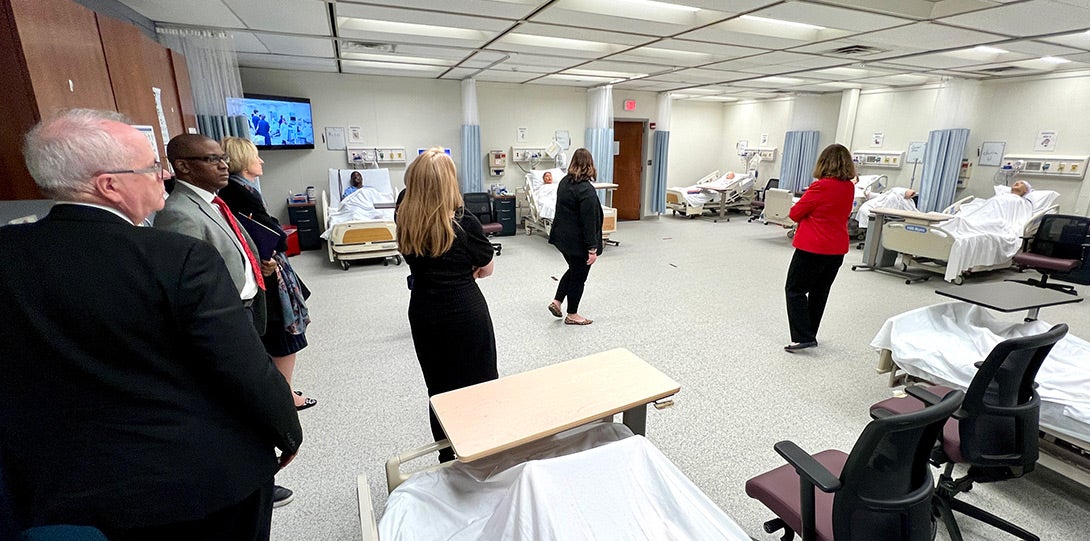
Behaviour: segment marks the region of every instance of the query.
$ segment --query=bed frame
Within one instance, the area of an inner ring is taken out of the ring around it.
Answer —
[[[950,218],[959,210],[961,206],[975,197],[969,196],[952,204],[941,213],[908,213],[896,214],[905,221],[888,222],[883,227],[881,242],[885,249],[901,253],[901,270],[917,269],[945,275],[955,240],[954,236],[937,224]],[[973,266],[958,273],[953,283],[961,286],[966,275],[1011,267],[1012,262],[1009,260],[992,265],[981,265]],[[1027,222],[1023,230],[1022,239],[1032,237],[1038,226],[1043,215],[1059,212],[1059,205],[1052,205],[1046,209],[1034,214]],[[926,276],[918,279],[924,280]]]
[[[707,189],[706,192],[714,193],[715,197],[704,205],[692,205],[688,202],[682,189],[677,187],[667,188],[666,197],[667,206],[675,215],[680,214],[692,219],[705,214],[714,217],[716,223],[721,219],[730,222],[727,211],[734,210],[749,214],[753,212],[752,202],[756,199],[755,177],[749,176],[733,188],[725,191]],[[718,170],[704,177],[697,182],[697,186],[713,181],[719,178]]]
[[[551,234],[552,219],[541,217],[538,205],[534,198],[534,191],[528,176],[524,189],[529,210],[529,215],[524,217],[523,224],[527,236],[532,235],[537,231],[547,237]],[[602,236],[604,242],[615,246],[619,245],[619,241],[611,240],[610,236],[617,231],[617,212],[615,208],[603,206],[603,215]],[[607,184],[593,183],[597,189],[616,189],[616,184]]]
[[[327,241],[328,256],[331,263],[339,262],[343,270],[347,271],[352,260],[382,258],[385,267],[391,259],[400,266],[402,258],[398,250],[396,232],[396,224],[392,221],[350,221],[334,225]],[[322,197],[322,207],[323,217],[328,227],[329,220],[329,202],[328,193],[323,190]]]

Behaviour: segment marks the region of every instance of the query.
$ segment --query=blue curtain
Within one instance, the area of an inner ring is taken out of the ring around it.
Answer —
[[[786,131],[784,146],[781,157],[780,188],[795,192],[801,191],[809,186],[813,180],[812,174],[818,156],[820,131],[808,130],[810,131]]]
[[[652,198],[652,212],[659,213],[664,213],[666,212],[667,162],[669,146],[669,131],[657,130],[654,135],[653,141]]]
[[[613,148],[614,132],[612,128],[587,128],[585,134],[586,148],[591,153],[597,173],[597,182],[604,183],[613,183]],[[604,194],[599,191],[599,198],[604,201]]]
[[[957,185],[957,178],[969,136],[970,129],[957,129],[935,130],[930,132],[924,157],[924,162],[920,180],[919,199],[919,209],[925,212],[942,210],[953,202]]]
[[[483,155],[481,151],[480,125],[463,125],[461,132],[461,144],[462,148],[460,178],[462,193],[484,192],[483,177]]]

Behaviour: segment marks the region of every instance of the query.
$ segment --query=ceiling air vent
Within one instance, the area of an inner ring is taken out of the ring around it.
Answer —
[[[827,54],[839,56],[866,56],[886,52],[887,50],[876,47],[861,45],[849,45],[827,51],[822,54]]]
[[[396,45],[387,43],[364,42],[356,41],[341,41],[341,47],[342,51],[361,52],[379,52],[392,53],[396,52]]]

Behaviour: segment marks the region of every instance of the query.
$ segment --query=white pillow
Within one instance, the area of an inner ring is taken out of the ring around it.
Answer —
[[[1024,197],[1032,202],[1034,213],[1039,213],[1054,205],[1059,196],[1059,193],[1051,190],[1033,190],[1025,195]]]

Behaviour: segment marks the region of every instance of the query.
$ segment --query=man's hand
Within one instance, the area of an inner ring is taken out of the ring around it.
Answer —
[[[266,277],[271,276],[275,272],[276,268],[276,260],[272,259],[261,261],[261,271],[262,275]]]
[[[279,469],[282,469],[288,465],[295,457],[297,453],[288,454],[283,452],[279,458]]]

